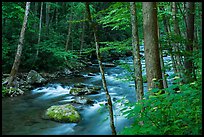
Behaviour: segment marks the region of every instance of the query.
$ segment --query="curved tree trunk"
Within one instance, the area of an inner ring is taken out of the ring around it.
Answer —
[[[97,25],[93,23],[95,22],[92,21],[89,5],[88,1],[87,3],[86,1],[86,10],[88,15],[88,19],[92,28],[93,28],[94,36],[96,47],[96,52],[98,61],[101,74],[102,78],[102,82],[105,93],[106,91],[106,96],[108,103],[109,112],[110,116],[110,125],[112,132],[113,135],[116,135],[116,132],[114,124],[113,111],[112,107],[112,103],[111,98],[109,94],[106,82],[104,71],[102,64],[100,53],[99,45],[99,41],[97,33]]]
[[[20,60],[22,52],[23,44],[24,36],[26,28],[28,16],[30,7],[30,3],[32,2],[26,2],[26,8],[25,12],[24,19],[20,35],[19,42],[16,55],[15,58],[10,74],[8,82],[7,87],[15,86],[14,83],[13,83],[16,77],[20,63]]]

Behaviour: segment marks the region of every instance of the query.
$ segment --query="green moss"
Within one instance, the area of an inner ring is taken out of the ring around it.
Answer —
[[[46,115],[51,119],[55,121],[62,122],[66,122],[75,123],[80,121],[80,116],[79,114],[73,106],[69,104],[64,104],[66,105],[51,106],[51,107],[47,109]]]
[[[79,92],[83,92],[83,88],[73,88],[70,90],[70,94],[75,95],[77,95],[81,93]]]

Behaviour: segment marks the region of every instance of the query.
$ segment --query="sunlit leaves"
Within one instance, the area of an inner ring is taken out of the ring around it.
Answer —
[[[104,26],[102,27],[111,27],[113,31],[114,29],[119,30],[125,30],[130,27],[130,18],[129,7],[129,3],[125,2],[117,2],[113,4],[107,9],[106,8],[106,12],[104,12],[104,16],[99,19],[98,22]]]

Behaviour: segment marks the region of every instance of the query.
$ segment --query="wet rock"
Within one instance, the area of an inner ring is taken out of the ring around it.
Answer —
[[[84,95],[87,91],[88,93],[88,88],[74,88],[76,87],[72,88],[70,91],[70,94],[78,96],[79,95]]]
[[[80,117],[80,116],[75,107],[70,104],[66,104],[64,105],[52,106],[49,108],[47,110],[45,114],[49,119],[59,122],[61,122],[74,123],[79,122],[81,118]]]
[[[94,102],[94,101],[84,96],[79,96],[72,98],[75,100],[71,101],[74,103],[83,104],[93,104]]]
[[[115,67],[115,64],[111,63],[103,63],[101,64],[105,67]]]
[[[82,83],[78,83],[73,85],[75,86],[73,87],[82,88],[86,87],[86,84]]]
[[[100,89],[101,91],[101,87],[99,86],[89,86],[88,88],[88,92],[85,93],[85,95],[96,94],[100,93],[99,92]]]
[[[73,85],[77,87],[73,87],[70,91],[70,95],[71,94],[76,96],[83,95],[98,94],[99,92],[97,91],[101,89],[101,87],[99,86],[89,86],[81,84],[74,84],[76,85]],[[84,87],[85,86],[87,87]]]
[[[96,74],[92,73],[88,73],[88,76],[96,76]]]
[[[65,75],[68,75],[72,73],[73,72],[68,69],[66,67],[63,72]]]
[[[2,93],[3,97],[7,97],[5,96],[9,97],[13,97],[24,94],[24,91],[19,88],[14,88],[12,87],[8,88],[4,87],[2,90]]]
[[[34,70],[31,70],[28,74],[26,80],[27,83],[30,84],[42,84],[46,82],[46,80],[38,73]]]

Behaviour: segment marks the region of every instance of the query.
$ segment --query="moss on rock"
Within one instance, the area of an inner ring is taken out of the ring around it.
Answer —
[[[80,121],[80,116],[78,112],[76,111],[75,107],[69,104],[67,104],[63,105],[51,106],[51,107],[47,109],[46,114],[50,119],[55,121],[60,122],[75,123]]]

